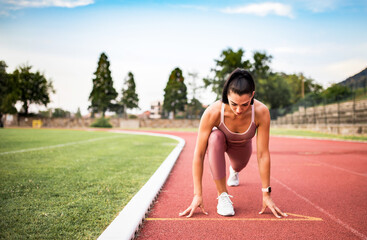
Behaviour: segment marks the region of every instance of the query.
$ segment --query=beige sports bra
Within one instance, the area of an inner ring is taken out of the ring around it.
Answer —
[[[252,113],[250,126],[249,127],[245,132],[241,133],[235,133],[229,130],[225,124],[224,123],[224,109],[225,105],[226,104],[222,103],[221,108],[221,120],[219,125],[217,128],[222,131],[225,135],[228,143],[245,143],[249,141],[254,137],[256,133],[255,114],[254,104],[250,106],[253,108],[252,109]]]

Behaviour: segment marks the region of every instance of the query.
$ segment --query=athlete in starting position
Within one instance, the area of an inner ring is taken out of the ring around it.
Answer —
[[[227,181],[228,186],[237,186],[239,183],[238,174],[247,164],[252,153],[252,139],[257,131],[257,156],[260,175],[262,186],[263,202],[260,214],[262,214],[268,206],[276,217],[287,216],[274,203],[270,195],[271,190],[270,183],[270,160],[269,147],[270,114],[268,108],[262,103],[254,98],[255,90],[255,85],[252,77],[248,71],[238,68],[231,73],[224,85],[222,99],[215,102],[206,109],[201,119],[199,129],[193,160],[193,168],[194,196],[191,205],[184,211],[179,214],[183,216],[191,217],[196,208],[200,208],[203,213],[208,214],[204,209],[202,193],[202,185],[203,163],[205,156],[209,161],[211,171],[218,193],[218,198],[217,213],[224,216],[231,216],[235,214],[232,202],[226,186],[225,154],[226,152],[230,160],[230,175]]]

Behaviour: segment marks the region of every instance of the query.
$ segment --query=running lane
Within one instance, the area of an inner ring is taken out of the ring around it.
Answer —
[[[233,200],[236,214],[232,217],[223,217],[216,214],[217,195],[207,162],[204,163],[203,190],[204,206],[209,215],[201,214],[198,209],[192,218],[178,217],[179,212],[188,207],[192,200],[193,190],[191,167],[196,138],[196,133],[171,132],[170,134],[185,138],[186,145],[153,207],[149,213],[138,236],[138,239],[309,239],[367,239],[367,143],[344,142],[328,140],[316,140],[280,137],[270,137],[270,148],[272,165],[271,174],[272,197],[278,207],[290,214],[288,218],[276,219],[268,209],[262,216],[258,214],[261,208],[261,184],[256,161],[256,140],[254,139],[254,152],[247,167],[240,174],[240,187],[229,187],[229,194],[234,195]]]

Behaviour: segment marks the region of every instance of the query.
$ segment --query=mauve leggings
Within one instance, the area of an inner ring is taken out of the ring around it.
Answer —
[[[210,167],[213,179],[218,180],[226,177],[226,173],[225,152],[227,152],[232,168],[237,172],[241,171],[247,164],[251,156],[252,152],[252,141],[250,140],[244,143],[227,143],[226,138],[223,132],[215,128],[211,133],[208,140],[208,144],[207,149],[206,156],[209,160]]]

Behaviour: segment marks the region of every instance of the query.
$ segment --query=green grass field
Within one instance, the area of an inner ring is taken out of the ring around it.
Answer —
[[[0,129],[0,192],[1,196],[0,209],[1,218],[0,227],[0,239],[96,239],[151,176],[176,145],[177,141],[166,138],[102,132],[93,132],[69,130],[23,129]]]
[[[367,141],[367,136],[359,135],[361,136],[353,136],[332,134],[319,132],[309,130],[295,129],[275,128],[271,128],[270,133],[271,135],[284,136],[296,136],[301,137],[322,138],[331,139],[350,140],[363,141]]]

